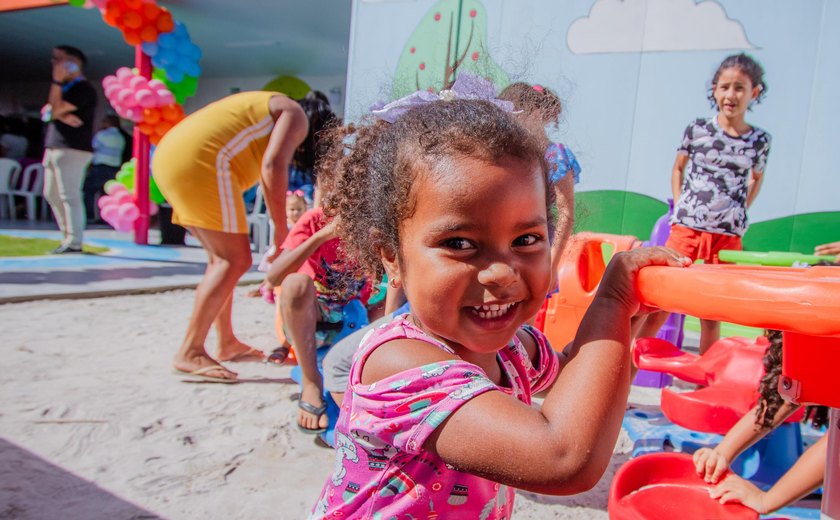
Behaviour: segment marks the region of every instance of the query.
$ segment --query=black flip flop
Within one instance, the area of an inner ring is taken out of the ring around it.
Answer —
[[[302,400],[302,399],[298,401],[298,407],[304,411],[315,416],[319,421],[321,416],[325,414],[327,409],[326,403],[319,407],[316,407],[309,403]],[[297,423],[297,427],[301,432],[309,434],[319,434],[327,431],[327,427],[322,428],[312,429],[303,427],[300,423]]]
[[[285,346],[280,346],[272,351],[269,355],[265,357],[265,362],[274,364],[279,365],[283,365],[286,361],[289,355],[290,351],[289,347]]]

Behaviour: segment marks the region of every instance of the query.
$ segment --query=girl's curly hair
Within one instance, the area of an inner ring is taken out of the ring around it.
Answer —
[[[784,402],[778,391],[778,383],[782,370],[782,331],[767,329],[764,336],[770,341],[770,345],[765,353],[763,360],[765,374],[762,378],[759,387],[760,396],[756,413],[756,426],[768,428],[772,426],[773,419]],[[828,423],[828,408],[824,406],[807,406],[803,421],[811,421],[813,427],[820,428]]]
[[[518,110],[522,110],[525,114],[529,115],[534,114],[544,123],[552,123],[557,121],[562,111],[562,103],[560,99],[553,91],[546,87],[539,85],[532,85],[522,82],[515,82],[503,89],[499,95],[499,99],[511,101]]]
[[[548,181],[543,148],[538,139],[527,131],[507,113],[487,100],[460,100],[436,101],[410,110],[392,124],[379,120],[366,120],[363,125],[335,128],[331,133],[332,147],[319,167],[325,215],[337,218],[337,233],[341,237],[343,252],[358,265],[363,273],[379,279],[383,273],[380,252],[385,250],[399,255],[400,223],[413,214],[416,202],[412,188],[419,172],[433,170],[443,161],[452,157],[467,157],[493,163],[506,155],[538,164],[544,177],[547,208],[553,201],[554,192]]]

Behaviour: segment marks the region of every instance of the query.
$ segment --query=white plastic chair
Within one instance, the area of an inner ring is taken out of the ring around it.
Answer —
[[[21,165],[17,161],[6,158],[0,158],[0,218],[6,218],[7,213],[14,214],[14,208],[9,195],[12,189],[12,180],[16,178],[21,169]]]
[[[252,243],[257,253],[261,255],[267,250],[270,245],[272,235],[270,232],[270,216],[268,212],[261,186],[257,186],[255,201],[252,210],[246,217],[249,227],[249,233],[252,233],[253,237]]]
[[[11,182],[12,187],[7,196],[11,208],[12,220],[16,219],[16,208],[14,199],[16,196],[25,198],[26,202],[26,212],[28,220],[35,221],[37,216],[36,210],[37,206],[37,199],[41,197],[41,219],[46,221],[47,215],[47,205],[43,197],[44,173],[42,164],[38,163],[34,163],[27,166],[23,171],[19,178],[13,178]]]

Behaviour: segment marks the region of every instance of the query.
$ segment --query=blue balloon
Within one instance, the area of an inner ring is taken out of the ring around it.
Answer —
[[[145,54],[153,58],[155,57],[159,49],[157,44],[153,42],[143,42],[142,45],[142,49]]]
[[[167,77],[173,82],[177,83],[181,82],[184,78],[184,74],[181,70],[177,69],[165,69]]]
[[[182,22],[176,20],[175,26],[172,32],[177,36],[189,38],[186,27]]]
[[[158,46],[168,49],[173,49],[177,47],[178,39],[173,32],[166,33],[160,34],[158,41]]]
[[[158,63],[155,63],[155,65],[161,68],[167,69],[171,66],[177,61],[178,57],[174,50],[165,48],[161,48],[158,53],[156,57]]]
[[[202,53],[200,48],[190,41],[189,44],[185,45],[182,52],[191,58],[192,60],[197,61],[201,58]]]
[[[181,69],[186,75],[194,77],[198,77],[201,73],[201,69],[198,63],[194,61],[183,61],[180,63]]]

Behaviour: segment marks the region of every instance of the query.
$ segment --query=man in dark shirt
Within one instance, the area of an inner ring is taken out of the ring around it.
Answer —
[[[85,211],[82,199],[82,187],[87,166],[92,157],[92,141],[94,114],[97,98],[96,89],[83,77],[83,69],[86,63],[85,55],[78,49],[70,46],[58,46],[52,50],[52,83],[47,104],[41,109],[42,118],[47,124],[43,164],[45,173],[44,196],[49,203],[64,237],[60,246],[51,253],[57,254],[82,252],[82,236],[85,225]]]

